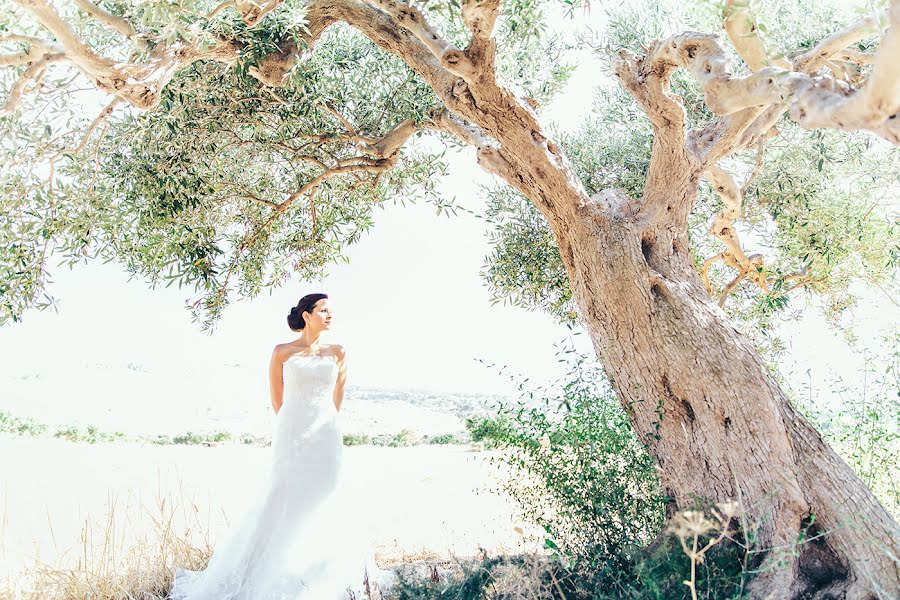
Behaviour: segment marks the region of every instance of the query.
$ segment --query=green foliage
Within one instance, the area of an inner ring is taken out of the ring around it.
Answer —
[[[100,442],[113,442],[125,439],[125,434],[121,432],[108,432],[100,431],[96,426],[87,426],[83,428],[78,426],[69,426],[55,432],[53,437],[72,442],[79,442],[93,444]]]
[[[420,438],[413,430],[405,429],[395,434],[380,434],[372,437],[371,441],[372,445],[378,446],[395,447],[404,447],[418,445],[422,442]]]
[[[190,445],[199,444],[204,441],[204,437],[200,435],[191,432],[187,432],[187,433],[176,435],[172,437],[172,443],[178,445]]]
[[[47,426],[30,418],[20,418],[16,417],[7,411],[0,410],[0,434],[12,435],[18,437],[32,437],[41,435],[47,430]]]
[[[449,433],[441,434],[434,436],[425,436],[425,440],[428,444],[435,445],[460,445],[468,443],[469,439],[465,436]]]
[[[133,22],[147,48],[136,51],[122,37],[70,5],[60,10],[86,44],[105,55],[140,61],[161,44],[188,43],[208,46],[228,39],[240,49],[234,65],[198,62],[176,74],[164,90],[159,107],[140,114],[122,107],[81,144],[98,98],[78,91],[67,73],[45,77],[43,94],[31,96],[17,114],[0,118],[0,322],[19,320],[28,307],[49,308],[56,302],[49,292],[53,259],[70,267],[90,259],[121,262],[130,273],[151,283],[192,287],[197,292],[187,303],[195,319],[211,329],[232,297],[250,298],[293,277],[320,279],[327,265],[347,260],[343,250],[371,228],[374,209],[390,201],[429,200],[442,212],[452,213],[456,207],[433,189],[445,169],[441,155],[424,151],[404,152],[385,173],[342,173],[319,183],[278,215],[273,207],[312,183],[325,169],[360,158],[360,141],[377,139],[405,120],[422,121],[437,101],[433,92],[410,68],[351,29],[338,25],[329,29],[291,71],[286,85],[273,90],[252,78],[249,71],[299,37],[305,26],[305,0],[287,0],[249,29],[232,7],[208,16],[219,3],[204,0],[173,3],[163,0],[137,2],[110,0],[104,8]],[[572,70],[560,60],[561,41],[546,38],[544,4],[531,0],[508,2],[498,27],[499,69],[539,103],[556,94]],[[433,2],[424,8],[437,28],[462,45],[468,36],[455,2]],[[14,6],[0,18],[0,30],[44,35]],[[23,68],[0,69],[0,88],[8,91]]]
[[[367,445],[371,443],[371,436],[364,434],[344,434],[343,437],[343,445],[348,446]]]
[[[171,436],[162,434],[150,437],[129,435],[118,431],[112,432],[104,431],[95,426],[68,425],[55,430],[52,437],[75,443],[107,443],[119,441],[131,443],[141,443],[148,442],[156,445],[221,443],[232,440],[232,434],[224,431],[200,434],[191,432]],[[41,437],[51,430],[47,425],[34,419],[16,417],[7,411],[0,411],[0,434],[12,435],[18,437]],[[242,434],[241,439],[242,443],[265,443],[268,438],[256,438],[249,434]]]
[[[452,433],[448,433],[431,436],[427,435],[420,437],[411,430],[403,430],[396,434],[381,434],[373,436],[366,434],[344,434],[343,439],[343,446],[370,445],[392,447],[403,447],[423,444],[436,445],[458,445],[468,443],[468,438]]]
[[[777,280],[772,296],[787,294],[792,284],[791,275],[801,273],[812,281],[807,287],[822,294],[833,316],[847,306],[843,302],[854,279],[876,284],[885,281],[892,275],[891,252],[896,246],[897,221],[880,208],[883,194],[900,183],[900,153],[876,144],[867,136],[825,131],[807,132],[785,122],[780,142],[769,146],[759,174],[745,194],[744,207],[751,230],[765,235],[771,232],[766,268]]]
[[[474,416],[466,418],[466,427],[471,441],[475,443],[482,443],[487,448],[494,448],[498,446],[500,440],[504,439],[512,430],[514,423],[506,414],[502,412],[495,416]]]
[[[406,567],[399,570],[396,597],[402,600],[462,600],[546,598],[556,600],[686,600],[692,598],[683,581],[690,571],[690,561],[674,535],[665,537],[642,553],[638,560],[615,569],[597,569],[593,571],[580,564],[575,568],[567,567],[556,560],[530,555],[483,557],[459,562],[451,572],[434,577],[431,571],[426,574],[414,568]],[[743,561],[744,551],[736,544],[724,543],[713,547],[697,567],[697,588],[699,597],[715,600],[737,600],[748,597],[744,591],[750,575]],[[710,536],[705,535],[698,540],[705,545]]]
[[[485,260],[481,273],[490,291],[492,304],[500,303],[545,311],[562,322],[574,322],[577,318],[566,271],[559,254],[559,250],[552,232],[537,208],[523,195],[509,187],[499,187],[489,193],[484,217],[494,228],[488,233],[492,250]]]
[[[829,387],[837,393],[840,403],[836,406],[823,406],[811,395],[798,397],[800,408],[810,417],[831,447],[846,461],[887,510],[896,517],[900,517],[900,483],[896,480],[900,469],[900,337],[896,333],[886,341],[887,356],[867,356],[860,382],[852,385],[837,377],[829,382]]]
[[[506,489],[517,502],[527,519],[542,526],[548,534],[547,545],[569,560],[589,560],[595,562],[634,560],[637,552],[652,540],[662,527],[664,498],[658,483],[655,464],[633,432],[626,412],[620,405],[595,361],[564,346],[557,352],[568,371],[558,386],[529,389],[526,380],[517,384],[521,397],[517,405],[499,409],[499,422],[483,422],[469,430],[494,441],[504,452],[497,459],[514,471]]]

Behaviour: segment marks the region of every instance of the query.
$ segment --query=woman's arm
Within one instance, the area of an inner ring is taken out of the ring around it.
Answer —
[[[277,345],[273,351],[270,363],[269,373],[271,400],[272,405],[276,415],[280,409],[283,402],[284,381],[283,380],[283,360],[282,353]]]
[[[347,378],[347,371],[346,352],[342,346],[337,345],[335,349],[335,354],[339,368],[333,396],[333,400],[337,411],[340,411],[344,397],[344,391]]]

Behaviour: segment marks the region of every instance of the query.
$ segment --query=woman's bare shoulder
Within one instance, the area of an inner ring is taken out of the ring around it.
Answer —
[[[296,351],[296,349],[292,343],[282,343],[275,346],[272,354],[273,358],[280,360],[284,360]]]

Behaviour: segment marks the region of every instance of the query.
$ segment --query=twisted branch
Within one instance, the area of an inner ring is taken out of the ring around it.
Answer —
[[[441,36],[430,24],[424,15],[415,7],[408,3],[395,0],[367,0],[392,18],[396,24],[411,33],[430,53],[440,64],[444,68],[455,75],[469,82],[473,77],[477,69],[466,53],[460,50]]]
[[[489,72],[493,72],[496,54],[496,43],[493,37],[493,33],[497,18],[500,12],[500,0],[464,0],[461,4],[461,11],[464,22],[472,34],[472,39],[465,52],[470,63],[488,68]]]
[[[138,108],[147,109],[157,105],[161,97],[161,91],[179,69],[198,60],[209,59],[230,62],[236,60],[239,49],[231,42],[222,42],[207,50],[202,50],[195,45],[178,42],[169,46],[159,45],[144,63],[120,63],[99,55],[80,39],[48,0],[14,0],[35,17],[39,23],[55,37],[60,49],[52,52],[55,61],[66,60],[76,67],[94,83],[98,89],[105,91],[126,101]]]
[[[481,129],[451,114],[445,109],[439,109],[431,112],[428,128],[433,130],[451,133],[467,144],[474,147],[476,151],[477,162],[484,170],[508,181],[515,171],[510,159],[497,142],[488,137]]]
[[[692,164],[693,156],[688,153],[685,142],[685,113],[681,98],[670,93],[670,76],[677,66],[677,57],[672,55],[673,46],[662,42],[653,42],[644,56],[639,58],[627,50],[620,50],[614,71],[623,86],[642,107],[650,119],[654,132],[652,154],[641,204],[648,210],[669,201],[673,187],[682,188],[687,182],[682,180],[690,177],[693,170]],[[686,203],[679,203],[681,208],[687,209]]]
[[[748,278],[765,292],[769,292],[768,282],[765,274],[761,268],[763,261],[762,256],[758,254],[747,256],[741,246],[735,223],[741,217],[742,203],[741,192],[733,177],[717,165],[712,165],[707,168],[705,175],[712,186],[719,195],[725,205],[723,209],[717,213],[710,228],[710,233],[727,247],[720,257],[728,264],[735,267],[744,276]],[[739,280],[732,282],[737,285]]]

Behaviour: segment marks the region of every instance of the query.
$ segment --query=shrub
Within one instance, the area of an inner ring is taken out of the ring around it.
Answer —
[[[343,436],[343,446],[351,446],[366,445],[370,444],[372,440],[370,436],[366,434],[347,434]]]
[[[460,435],[450,433],[446,433],[431,437],[426,436],[425,440],[428,444],[437,445],[460,445],[468,443],[468,438]]]
[[[723,528],[727,523],[700,512],[679,513],[672,523],[680,523],[639,554],[636,561],[613,566],[608,562],[590,568],[586,563],[567,565],[557,559],[535,553],[509,556],[483,557],[459,561],[450,570],[433,565],[407,565],[400,569],[394,597],[404,600],[530,600],[534,598],[561,600],[690,600],[695,596],[715,600],[738,600],[744,598],[748,571],[743,548],[723,534],[726,530],[733,538],[735,532]],[[698,548],[706,548],[701,557],[690,558],[694,532],[698,533]],[[713,526],[709,529],[694,527],[705,522]]]
[[[171,439],[173,444],[196,444],[200,443],[205,440],[200,436],[191,432],[187,432],[187,433],[175,436]]]
[[[476,443],[483,443],[486,448],[494,448],[505,438],[512,432],[513,423],[506,413],[502,412],[496,415],[479,415],[466,418],[466,428],[469,434],[471,442]]]
[[[218,443],[232,440],[232,435],[230,432],[226,432],[222,431],[223,432],[217,432],[211,436],[206,437],[210,441]]]
[[[405,447],[419,444],[421,440],[415,432],[409,429],[405,429],[400,432],[392,435],[388,434],[379,435],[372,438],[372,444],[377,446],[396,447]]]
[[[516,384],[521,397],[514,406],[500,407],[496,419],[482,419],[469,426],[474,440],[478,436],[504,450],[496,459],[513,471],[504,486],[521,508],[525,518],[542,526],[547,533],[546,546],[570,562],[588,560],[598,567],[604,562],[635,563],[638,552],[659,534],[664,522],[664,497],[658,482],[654,461],[634,434],[627,416],[595,361],[569,347],[557,351],[567,365],[567,374],[558,384],[535,389],[526,388],[527,380]]]
[[[67,440],[68,441],[75,442],[79,441],[80,437],[80,432],[77,426],[69,426],[65,428],[57,430],[54,434],[54,437]]]
[[[0,411],[0,433],[4,433],[22,437],[26,436],[33,437],[41,435],[47,430],[47,426],[31,418],[19,418],[6,411]]]

